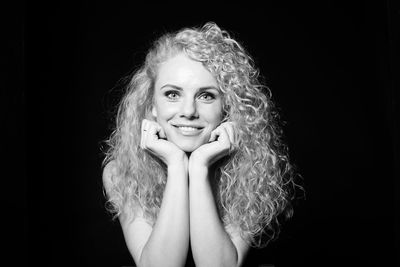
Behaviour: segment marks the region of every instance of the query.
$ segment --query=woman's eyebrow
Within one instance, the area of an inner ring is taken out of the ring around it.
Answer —
[[[197,94],[200,94],[204,92],[207,92],[219,95],[220,94],[221,94],[220,90],[217,87],[213,86],[207,86],[205,87],[201,87],[197,90]]]
[[[174,89],[182,91],[184,89],[180,87],[175,85],[169,84],[165,84],[167,85],[163,85],[160,89],[160,90],[166,87],[170,87]]]
[[[219,91],[217,87],[213,86],[206,86],[204,87],[200,87],[199,90],[200,91],[208,90],[211,89]]]

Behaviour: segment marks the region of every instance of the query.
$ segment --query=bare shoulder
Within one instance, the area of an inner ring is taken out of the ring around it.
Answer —
[[[242,237],[240,228],[231,224],[225,225],[225,229],[229,236],[230,236],[231,240],[234,245],[236,249],[238,258],[239,266],[241,266],[245,259],[250,247],[247,243],[245,239]]]
[[[104,189],[106,190],[107,194],[109,193],[112,187],[113,182],[112,181],[112,177],[116,175],[117,175],[117,171],[116,162],[114,161],[109,161],[111,162],[107,163],[103,170],[103,173],[102,177]]]

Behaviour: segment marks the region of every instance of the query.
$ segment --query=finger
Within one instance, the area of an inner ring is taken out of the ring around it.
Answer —
[[[231,153],[236,149],[235,136],[235,130],[233,125],[231,124],[229,124],[226,128],[230,141],[229,153]]]
[[[158,124],[150,123],[147,129],[146,135],[147,133],[147,137],[146,141],[153,142],[158,140],[159,138],[158,134],[161,130],[161,126],[158,125]]]
[[[161,139],[166,139],[167,138],[165,132],[163,128],[159,125],[158,131],[159,129],[158,134]]]
[[[141,129],[141,135],[140,146],[143,150],[144,148],[145,141],[146,135],[146,120],[144,120],[146,119],[142,120]]]
[[[210,142],[215,141],[221,142],[221,143],[225,144],[230,142],[229,139],[228,134],[225,128],[226,127],[220,126],[215,129],[215,130],[211,132],[210,141]]]
[[[157,129],[155,134],[158,140],[159,139],[166,139],[166,135],[164,130],[161,125],[154,121],[149,121],[148,123],[148,127],[146,128],[150,129],[150,127]],[[152,131],[151,133],[153,136],[154,132],[154,131]]]
[[[235,143],[235,138],[233,124],[229,123],[227,123],[224,125],[228,135],[230,141],[233,146]]]
[[[219,129],[217,128],[213,130],[210,135],[209,142],[211,142],[216,141],[218,136],[219,136]]]
[[[226,127],[221,127],[220,134],[218,138],[218,141],[222,143],[225,146],[229,146],[229,148],[231,144],[230,140]]]
[[[148,140],[150,139],[150,135],[151,121],[144,119],[142,123],[143,123],[142,136],[143,147],[144,149],[148,149]]]

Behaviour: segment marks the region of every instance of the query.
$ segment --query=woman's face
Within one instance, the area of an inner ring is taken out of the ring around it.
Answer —
[[[164,130],[168,141],[172,142],[185,152],[192,152],[202,145],[208,142],[211,132],[221,123],[222,117],[222,96],[216,80],[208,70],[199,62],[193,60],[182,53],[169,59],[161,64],[158,70],[158,75],[155,83],[154,102],[152,110],[153,115]]]

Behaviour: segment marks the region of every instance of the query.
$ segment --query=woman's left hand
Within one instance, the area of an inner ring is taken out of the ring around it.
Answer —
[[[208,168],[217,161],[225,156],[229,155],[236,147],[235,132],[235,126],[233,122],[224,122],[211,132],[209,142],[201,146],[191,153],[189,160],[189,171],[195,167],[203,167]]]

